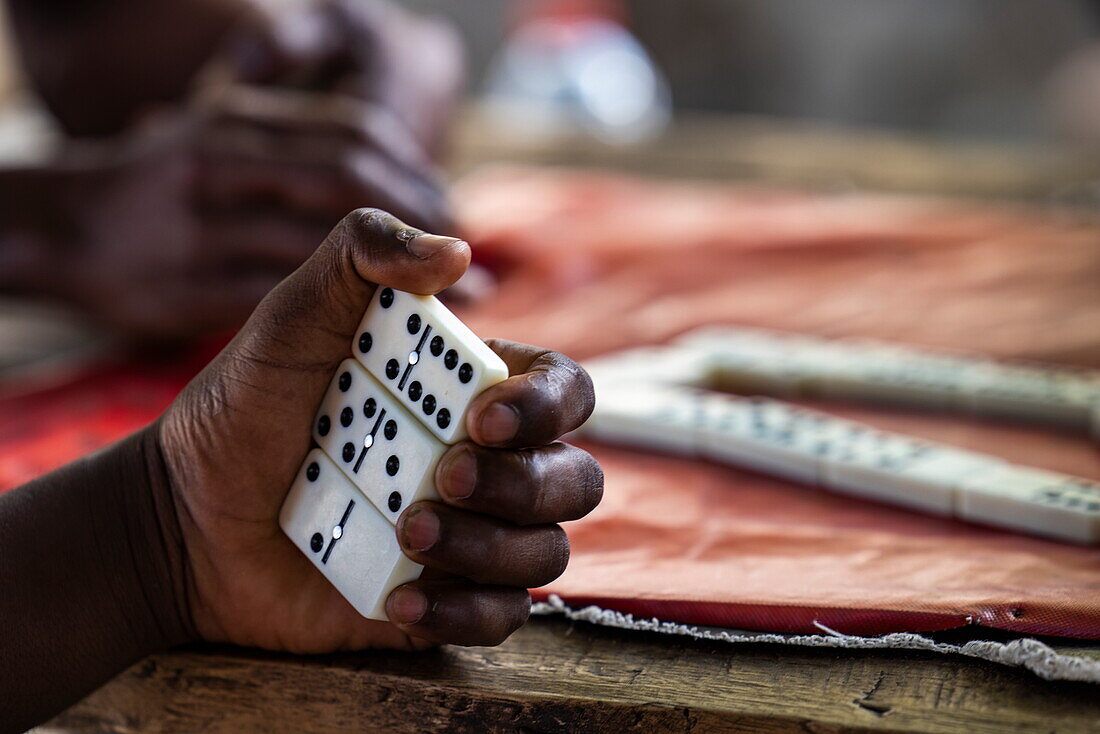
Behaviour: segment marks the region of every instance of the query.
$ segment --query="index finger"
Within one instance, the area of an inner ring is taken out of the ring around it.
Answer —
[[[468,434],[475,443],[490,447],[527,448],[551,443],[562,435],[579,427],[590,415],[594,406],[594,393],[591,378],[576,362],[557,352],[510,341],[491,339],[485,342],[505,361],[511,376],[481,393],[471,404],[466,417]]]

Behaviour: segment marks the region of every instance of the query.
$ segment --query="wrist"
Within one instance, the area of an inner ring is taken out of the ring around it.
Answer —
[[[0,617],[5,625],[0,671],[0,731],[10,726],[22,730],[64,709],[147,655],[196,638],[186,606],[187,568],[169,485],[164,481],[163,466],[154,426],[0,496]]]
[[[100,554],[95,563],[105,575],[115,573],[113,595],[130,637],[126,646],[138,657],[197,639],[188,606],[189,570],[177,511],[160,444],[158,426],[154,423],[78,463],[87,463],[86,476],[88,484],[103,493],[96,500],[104,505],[91,519],[104,535],[117,533],[117,538],[106,537],[94,547]]]
[[[140,577],[144,580],[145,597],[151,601],[149,611],[152,619],[157,619],[161,637],[154,640],[161,649],[199,639],[192,613],[193,580],[185,539],[180,520],[179,505],[174,494],[160,438],[159,424],[155,423],[140,431],[140,449],[145,482],[136,484],[135,491],[141,495],[139,501],[146,509],[135,515],[134,534],[150,551]]]

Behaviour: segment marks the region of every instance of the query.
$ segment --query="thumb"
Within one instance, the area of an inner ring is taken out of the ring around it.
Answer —
[[[343,264],[340,274],[348,287],[361,290],[365,282],[370,285],[366,298],[373,294],[373,286],[379,284],[422,295],[433,295],[448,287],[460,278],[470,264],[471,254],[469,245],[461,239],[428,233],[406,224],[388,212],[372,208],[361,208],[345,216],[329,235],[316,254],[300,270],[308,270],[316,262],[323,265],[326,259],[335,259]],[[365,308],[366,300],[359,304]]]
[[[290,366],[335,364],[350,355],[352,337],[378,284],[422,295],[433,295],[455,283],[467,269],[471,255],[469,245],[462,240],[423,232],[378,209],[359,209],[344,217],[312,256],[265,297],[236,339],[252,354],[272,363]]]

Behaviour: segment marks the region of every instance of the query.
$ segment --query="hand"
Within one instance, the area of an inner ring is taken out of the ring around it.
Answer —
[[[80,170],[65,176],[58,210],[68,211],[69,226],[55,236],[57,244],[44,256],[35,285],[117,329],[141,337],[180,337],[241,324],[262,296],[307,257],[342,213],[365,204],[389,207],[416,224],[436,228],[449,227],[445,200],[428,167],[400,132],[361,113],[359,102],[334,96],[303,99],[299,93],[242,89],[193,113],[163,121],[112,146],[74,145],[63,159]]]
[[[408,556],[427,567],[422,578],[395,589],[386,605],[392,624],[362,618],[280,531],[278,516],[283,499],[310,446],[310,428],[315,411],[338,364],[349,355],[352,337],[378,283],[423,295],[438,292],[457,280],[469,264],[469,247],[460,240],[413,232],[387,213],[361,209],[346,217],[305,265],[271,292],[232,342],[179,396],[159,422],[159,438],[185,544],[190,610],[198,632],[204,639],[305,653],[376,647],[422,647],[435,643],[498,644],[526,620],[530,602],[526,588],[547,583],[564,571],[568,556],[567,536],[556,523],[585,516],[602,495],[602,471],[590,455],[555,439],[585,421],[593,406],[592,382],[578,365],[557,353],[508,342],[487,342],[507,363],[512,375],[476,398],[466,420],[471,439],[452,447],[440,461],[435,477],[441,501],[412,503],[399,518],[395,535]]]
[[[406,127],[428,155],[438,158],[444,143],[444,136],[465,78],[464,54],[460,38],[451,26],[438,19],[414,14],[392,3],[375,0],[317,0],[297,9],[269,14],[254,12],[242,20],[226,54],[213,63],[229,67],[229,72],[244,83],[286,86],[311,91],[338,91],[372,103]]]

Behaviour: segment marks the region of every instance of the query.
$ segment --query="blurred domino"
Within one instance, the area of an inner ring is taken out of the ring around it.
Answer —
[[[628,384],[602,389],[597,385],[595,406],[592,414],[577,433],[613,443],[682,455],[696,455],[696,436],[692,430],[697,407],[693,391],[683,388],[658,385],[633,385]]]
[[[696,430],[701,454],[710,459],[811,485],[817,484],[819,476],[819,459],[827,444],[826,431],[827,416],[767,398],[739,398],[716,395],[706,399],[700,399],[700,404],[706,406],[705,417]]]
[[[308,454],[280,511],[280,525],[287,536],[360,614],[371,619],[386,620],[385,603],[390,592],[397,586],[419,577],[422,567],[406,557],[396,541],[394,527],[358,490],[321,450],[315,449]]]
[[[955,512],[957,491],[967,481],[1003,467],[1006,463],[993,457],[960,450],[896,434],[883,432],[864,427],[862,431],[837,444],[838,449],[827,458],[822,469],[822,482],[824,486],[840,493],[869,498],[940,515],[950,516]]]
[[[974,361],[951,355],[921,353],[898,346],[869,340],[850,340],[835,343],[836,348],[846,351],[847,359],[842,362],[833,361],[834,369],[822,369],[815,380],[820,384],[819,394],[827,398],[854,399],[938,409],[951,408],[961,404],[966,372],[974,367]],[[835,364],[844,364],[844,369],[835,369]]]
[[[831,340],[764,329],[727,326],[701,328],[679,337],[674,344],[712,362],[708,386],[744,393],[759,392],[778,396],[811,395],[963,411],[1080,427],[1089,426],[1092,407],[1100,402],[1100,371],[1064,366],[1003,362],[968,354],[928,351],[870,339]]]
[[[958,516],[965,519],[1081,543],[1100,543],[1100,483],[1053,472],[1017,466],[1005,466],[1001,471],[981,475],[963,484],[960,490]]]
[[[590,366],[597,386],[597,408],[581,432],[610,442],[690,456],[695,455],[851,495],[1057,538],[1088,543],[1100,543],[1100,483],[1014,465],[1000,459],[877,429],[768,398],[750,398],[707,389],[768,389],[780,393],[864,399],[1028,418],[1047,422],[1090,426],[1100,440],[1100,371],[1004,363],[946,353],[929,353],[870,340],[830,341],[758,329],[715,327],[687,333],[668,347],[638,349],[603,357]]]
[[[712,360],[710,356],[696,350],[673,347],[643,347],[620,352],[586,361],[583,366],[593,381],[597,395],[630,384],[661,384],[687,386],[707,384],[711,376]]]
[[[705,327],[688,333],[675,341],[676,347],[694,354],[709,363],[709,386],[725,391],[743,394],[764,394],[780,396],[792,396],[805,392],[807,383],[812,376],[813,366],[833,358],[832,352],[822,347],[820,340],[771,330],[730,327]]]
[[[1093,407],[1100,399],[1100,381],[1095,372],[1068,368],[1053,368],[1042,366],[987,363],[969,373],[966,388],[966,405],[974,412],[987,415],[1024,418],[1045,423],[1081,427],[1089,425]]]

